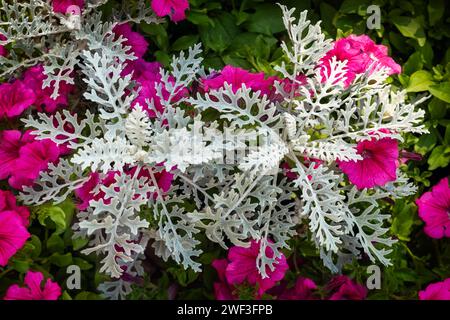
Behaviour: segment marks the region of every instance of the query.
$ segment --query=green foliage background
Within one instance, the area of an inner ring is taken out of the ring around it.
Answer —
[[[394,86],[406,88],[411,99],[423,93],[432,96],[422,107],[426,110],[426,125],[431,133],[421,136],[408,135],[400,149],[418,153],[423,157],[421,161],[410,161],[402,167],[420,188],[417,195],[392,203],[382,203],[382,209],[392,214],[391,234],[399,240],[395,245],[392,255],[393,266],[382,270],[382,289],[369,291],[368,299],[416,299],[418,291],[430,284],[450,277],[450,239],[433,240],[424,234],[422,221],[418,218],[414,200],[448,174],[450,158],[450,121],[449,116],[450,94],[450,4],[445,0],[351,0],[341,1],[287,0],[278,2],[302,10],[308,9],[311,21],[322,20],[322,27],[331,38],[336,39],[351,34],[367,34],[377,43],[387,45],[391,55],[402,67],[402,74],[391,79]],[[274,1],[240,0],[190,0],[190,9],[186,20],[175,24],[168,21],[160,25],[140,25],[138,30],[150,40],[150,49],[145,59],[158,61],[167,66],[171,55],[201,41],[205,50],[204,55],[206,67],[218,69],[229,63],[252,71],[262,71],[268,74],[275,74],[273,67],[281,57],[280,41],[286,38],[281,19],[281,11]],[[98,283],[105,280],[104,276],[95,273],[96,258],[81,255],[78,251],[86,245],[86,241],[72,240],[70,227],[74,211],[74,205],[69,200],[57,207],[49,206],[32,209],[33,222],[30,231],[34,236],[13,259],[11,266],[0,273],[0,296],[11,282],[16,282],[30,268],[52,275],[63,287],[67,278],[66,266],[77,263],[82,269],[82,290],[64,290],[63,299],[98,299],[95,289]],[[136,285],[130,299],[214,299],[213,282],[217,280],[216,272],[210,265],[215,258],[224,257],[226,252],[204,240],[204,255],[200,259],[205,271],[199,275],[172,262],[165,263],[148,251],[145,266],[147,274],[144,284]],[[291,241],[291,250],[285,254],[294,262],[286,278],[293,283],[299,275],[309,277],[323,287],[332,276],[322,263],[314,247],[301,238]],[[361,283],[365,283],[368,276],[366,269],[371,263],[367,258],[349,267],[343,271]],[[381,29],[369,30],[366,26],[368,5],[378,5],[381,9]],[[251,298],[250,288],[241,287],[239,291],[242,298]],[[110,7],[106,6],[103,11],[108,12]]]

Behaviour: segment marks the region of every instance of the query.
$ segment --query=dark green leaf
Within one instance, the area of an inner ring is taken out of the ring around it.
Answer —
[[[447,108],[448,104],[447,104],[441,100],[434,97],[428,105],[428,109],[430,113],[432,119],[441,119],[445,117],[447,110]]]
[[[416,71],[421,70],[423,67],[422,56],[420,52],[414,52],[409,58],[403,66],[403,73],[410,75]]]
[[[415,17],[415,18],[403,16],[397,16],[392,18],[394,24],[402,34],[406,37],[412,38],[417,40],[420,46],[424,45],[426,40],[425,33],[423,29],[423,24],[419,18]]]
[[[65,248],[63,239],[58,235],[59,234],[53,233],[48,239],[46,243],[47,249],[48,250],[52,253],[59,252],[59,253],[63,253]]]
[[[450,103],[450,83],[448,80],[447,82],[443,82],[439,84],[430,86],[429,89],[430,93],[434,95],[436,97],[448,103]]]
[[[71,264],[72,264],[73,258],[72,260],[72,255],[70,252],[65,254],[56,253],[52,254],[49,259],[52,264],[54,264],[59,267],[65,267]]]
[[[408,87],[406,89],[407,92],[416,92],[427,91],[430,86],[430,85],[434,84],[432,75],[428,71],[422,70],[420,70],[413,73],[410,78]]]
[[[450,147],[443,146],[439,146],[435,148],[434,148],[429,158],[428,157],[429,170],[434,170],[440,167],[444,168],[449,165],[450,161]]]
[[[274,4],[263,4],[255,7],[255,13],[250,16],[245,23],[245,27],[246,27],[248,31],[270,35],[280,32],[284,30],[284,26],[282,22],[281,16],[281,12],[278,6]]]
[[[445,4],[444,0],[429,0],[427,8],[428,10],[429,22],[431,26],[433,26],[442,18],[445,11]]]
[[[172,50],[176,51],[185,50],[197,43],[199,42],[199,36],[197,35],[187,35],[179,38],[172,44]]]
[[[223,13],[220,17],[214,19],[214,26],[210,27],[200,26],[200,34],[203,44],[208,48],[214,51],[218,52],[222,52],[230,46],[234,38],[238,32],[235,19],[232,15],[227,13]]]

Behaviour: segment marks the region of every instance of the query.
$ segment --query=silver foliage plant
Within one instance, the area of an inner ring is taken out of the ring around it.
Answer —
[[[63,111],[51,116],[41,114],[23,120],[39,139],[50,139],[73,150],[72,155],[49,167],[32,188],[25,188],[21,196],[26,204],[60,203],[73,191],[87,182],[93,171],[104,177],[114,171],[115,182],[109,186],[99,185],[94,192],[106,194],[101,200],[92,200],[88,209],[79,213],[75,227],[77,237],[90,237],[90,246],[82,252],[101,256],[101,271],[119,280],[105,283],[99,288],[111,297],[124,298],[130,291],[129,284],[121,278],[125,270],[133,276],[143,272],[139,262],[150,239],[155,252],[166,260],[170,257],[185,267],[200,271],[201,266],[197,259],[202,252],[197,235],[203,231],[208,239],[227,249],[230,245],[247,246],[252,239],[261,243],[257,266],[263,278],[276,267],[277,260],[300,225],[308,225],[311,242],[315,243],[326,266],[338,273],[344,264],[365,255],[373,261],[388,265],[393,240],[387,236],[389,215],[380,213],[378,200],[388,197],[402,197],[415,192],[415,187],[398,171],[398,180],[383,187],[361,190],[345,182],[345,177],[336,165],[336,160],[361,160],[355,148],[358,141],[388,137],[401,140],[404,132],[425,133],[422,123],[424,112],[415,108],[422,100],[406,103],[404,93],[395,91],[387,82],[387,71],[380,67],[359,76],[348,87],[344,85],[346,62],[332,60],[326,73],[317,64],[333,44],[321,31],[320,23],[311,24],[304,10],[296,20],[294,10],[281,6],[290,41],[282,44],[286,59],[276,70],[293,85],[289,93],[281,83],[275,83],[276,99],[245,87],[235,88],[226,83],[223,88],[180,98],[178,93],[208,74],[202,67],[201,48],[199,44],[173,58],[170,70],[160,69],[162,81],[155,87],[164,110],[158,112],[153,101],[147,100],[147,108],[157,115],[150,119],[142,106],[130,107],[140,89],[130,76],[121,77],[127,62],[136,59],[123,44],[124,38],[115,39],[112,29],[121,16],[125,21],[157,23],[157,19],[144,10],[138,10],[138,19],[122,13],[115,16],[116,22],[104,22],[91,5],[81,17],[80,27],[67,31],[67,23],[55,23],[50,16],[30,33],[16,27],[23,22],[12,20],[6,38],[18,39],[21,32],[33,38],[41,33],[56,34],[61,28],[70,34],[64,49],[55,45],[50,51],[64,59],[40,56],[46,63],[46,73],[53,83],[65,80],[75,66],[80,67],[86,88],[83,95],[90,105],[88,109],[74,113]],[[156,176],[163,168],[175,175],[171,188],[165,192],[158,186]],[[281,164],[285,161],[292,163],[296,178],[291,180],[284,176]],[[221,114],[216,121],[205,120],[204,111],[213,108]],[[16,65],[3,62],[2,70],[13,70]],[[233,161],[223,161],[229,154],[241,154]],[[304,158],[319,159],[321,164],[305,162]],[[299,81],[299,75],[305,75],[306,81]],[[129,168],[136,168],[133,174],[129,174]],[[140,177],[142,171],[149,173]]]

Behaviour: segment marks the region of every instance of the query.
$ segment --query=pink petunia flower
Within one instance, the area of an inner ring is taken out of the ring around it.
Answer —
[[[48,139],[43,140],[37,140],[21,147],[19,151],[19,157],[15,162],[14,170],[8,183],[14,188],[21,190],[23,186],[31,186],[39,176],[40,172],[47,169],[50,162],[56,162],[59,158],[60,150],[54,142]]]
[[[133,73],[132,79],[136,81],[140,84],[147,82],[159,82],[161,79],[160,70],[162,66],[159,62],[148,62],[143,59],[139,58],[132,61],[127,62],[127,64],[123,72],[123,76]]]
[[[147,50],[149,45],[144,36],[137,32],[134,32],[131,27],[128,23],[117,25],[113,28],[113,31],[116,35],[116,40],[120,36],[126,39],[122,45],[131,47],[130,51],[134,53],[137,58],[142,58]]]
[[[30,236],[26,228],[23,223],[22,219],[19,214],[13,211],[4,211],[0,213],[0,266],[5,266],[9,260],[16,252],[22,248],[26,241]]]
[[[133,80],[137,81],[141,86],[137,97],[132,104],[133,109],[138,103],[148,114],[151,118],[157,117],[154,110],[149,108],[146,102],[148,100],[153,101],[155,108],[158,112],[163,112],[164,108],[160,98],[157,93],[156,87],[161,81],[161,76],[160,71],[161,65],[157,62],[146,62],[140,58],[135,61],[131,62],[127,68],[125,68],[123,76],[133,72]],[[163,85],[161,92],[164,99],[171,99],[171,102],[175,103],[188,93],[187,88],[179,88],[174,96],[171,98],[169,93]],[[169,77],[169,81],[174,85],[174,79]]]
[[[359,284],[352,281],[352,280],[345,275],[336,276],[331,279],[326,288],[330,291],[331,297],[330,295],[329,300],[364,300],[367,295],[367,289],[363,286]]]
[[[27,207],[23,206],[18,206],[16,203],[16,199],[12,192],[8,190],[4,191],[5,190],[0,190],[0,212],[5,211],[13,211],[17,213],[21,219],[24,226],[27,227],[29,223],[29,219],[30,213]]]
[[[438,184],[433,187],[431,191],[425,193],[418,199],[416,201],[418,208],[419,217],[425,222],[424,232],[429,236],[437,239],[445,237],[450,237],[450,190],[448,178],[442,178]]]
[[[95,172],[92,172],[89,179],[80,187],[75,190],[75,196],[82,201],[76,205],[79,210],[84,210],[88,208],[90,200],[99,200],[104,198],[105,194],[102,190],[96,188],[100,184],[108,187],[116,181],[114,177],[116,173],[115,171],[111,171],[107,173],[105,178],[101,179],[99,174]],[[110,200],[105,200],[105,202],[107,205]]]
[[[81,10],[84,6],[84,0],[52,0],[52,7],[54,12],[57,13],[66,14],[69,7],[74,5],[79,7]]]
[[[17,189],[22,189],[23,185],[31,185],[38,176],[41,171],[46,169],[49,162],[55,162],[65,150],[64,146],[58,146],[49,139],[41,140],[36,140],[29,129],[23,134],[17,130],[5,130],[0,133],[0,180],[7,179],[10,186]]]
[[[172,185],[173,179],[173,175],[172,173],[165,170],[160,171],[162,172],[157,172],[154,174],[158,185],[162,192],[167,192],[170,188]]]
[[[156,181],[159,189],[163,193],[167,192],[170,188],[172,184],[173,179],[173,175],[172,173],[165,170],[160,171],[162,172],[154,172],[153,174]],[[144,177],[148,179],[147,182],[148,184],[153,185],[152,181],[151,180],[150,171],[146,168],[142,168],[137,176],[137,178],[139,178]],[[128,175],[133,176],[137,167],[132,168],[126,172]],[[157,194],[157,193],[156,192],[153,196],[156,200]],[[148,196],[150,197],[153,195],[149,194]]]
[[[277,77],[271,77],[270,79],[274,81],[279,81],[281,87],[285,93],[293,96],[294,97],[298,97],[302,95],[300,88],[307,84],[307,77],[302,74],[296,76],[295,82],[288,78],[280,79]],[[270,96],[269,96],[271,101],[276,101],[281,102],[285,98],[275,90],[272,90]],[[314,93],[310,91],[312,96]]]
[[[15,166],[16,162],[19,157],[19,152],[20,148],[30,142],[34,141],[34,137],[29,134],[30,131],[25,132],[23,136],[19,130],[5,130],[0,132],[0,180],[6,179],[10,177],[13,173],[16,173]]]
[[[4,46],[0,45],[0,56],[5,56],[9,53],[8,52]],[[0,41],[3,41],[8,39],[2,34],[0,34]]]
[[[447,278],[447,279],[441,282],[433,283],[428,285],[426,289],[419,292],[419,300],[450,300],[450,278]]]
[[[132,108],[139,104],[147,113],[150,118],[154,118],[158,115],[153,108],[149,108],[147,104],[147,100],[149,101],[153,101],[155,108],[159,114],[160,113],[164,112],[164,108],[159,97],[156,93],[155,84],[156,86],[157,82],[144,82],[142,85],[137,97],[132,104]],[[164,98],[168,98],[168,93],[163,88],[163,94]]]
[[[110,199],[104,199],[105,193],[99,188],[99,184],[107,187],[116,182],[115,175],[119,172],[115,171],[109,171],[102,180],[98,173],[92,172],[89,179],[80,187],[75,190],[75,195],[80,201],[77,205],[78,210],[84,210],[88,208],[90,200],[98,200],[103,199],[106,204],[110,203]],[[154,175],[157,182],[158,186],[163,193],[168,191],[170,189],[173,179],[173,174],[164,170],[161,172],[155,172]],[[149,171],[144,168],[138,173],[138,178],[144,177],[148,178],[148,183],[151,184]],[[127,175],[133,176],[137,167],[134,167],[126,171]],[[152,197],[150,193],[148,197]],[[155,193],[154,197],[158,196]]]
[[[318,288],[314,281],[308,278],[299,277],[296,282],[295,286],[291,288],[284,290],[278,297],[278,299],[283,300],[312,300],[317,299],[314,291]]]
[[[151,0],[151,6],[154,12],[160,17],[169,15],[172,21],[176,22],[186,19],[185,11],[189,9],[189,5],[188,0]]]
[[[227,282],[226,277],[226,269],[228,265],[227,259],[217,259],[212,262],[212,266],[216,269],[219,277],[219,282],[214,282],[213,287],[214,285],[215,298],[218,300],[235,300],[239,298],[233,294],[235,287]]]
[[[292,169],[288,162],[282,162],[280,166],[283,171],[284,175],[290,180],[294,180],[298,178],[298,174],[296,172],[292,171]]]
[[[28,88],[22,81],[17,80],[12,83],[6,83],[0,84],[0,118],[5,116],[9,118],[19,116],[22,112],[33,104],[35,100],[35,95],[32,89]]]
[[[75,88],[75,85],[68,84],[64,81],[60,82],[59,91],[59,96],[55,99],[51,98],[53,91],[54,87],[47,87],[44,89],[42,88],[43,82],[46,78],[45,74],[43,73],[44,69],[42,65],[37,65],[30,68],[24,72],[23,79],[24,84],[35,93],[35,100],[33,103],[39,111],[43,111],[51,113],[55,111],[60,107],[66,107],[68,104],[68,98],[69,94],[73,92]]]
[[[351,183],[357,186],[358,189],[371,188],[375,186],[383,186],[388,182],[396,180],[397,177],[396,172],[399,165],[398,157],[399,159],[398,143],[395,139],[387,138],[377,139],[373,138],[370,140],[366,140],[358,143],[357,148],[357,153],[362,156],[363,160],[353,161],[338,161],[339,168],[347,175]]]
[[[252,240],[249,248],[235,246],[229,249],[228,256],[229,263],[226,268],[225,274],[228,283],[232,285],[237,285],[246,281],[251,285],[257,285],[258,289],[257,293],[260,298],[266,291],[274,286],[279,281],[283,279],[286,272],[289,268],[286,259],[284,255],[277,259],[277,263],[273,272],[269,269],[267,272],[268,277],[263,279],[257,267],[257,259],[260,248],[260,243]],[[266,248],[268,256],[274,253],[271,248]]]
[[[366,35],[356,36],[358,35],[352,35],[338,40],[334,43],[334,47],[321,59],[320,65],[326,67],[322,70],[329,70],[329,65],[332,58],[334,56],[340,61],[347,60],[347,68],[345,84],[348,86],[355,78],[356,75],[366,72],[370,68],[372,63],[376,63],[375,64],[370,71],[371,74],[375,69],[375,68],[384,67],[388,68],[389,75],[401,73],[401,67],[393,59],[388,56],[388,48],[383,45],[376,45],[371,38]]]
[[[278,79],[277,77],[269,77],[266,79],[263,72],[257,73],[251,73],[243,69],[229,65],[228,65],[221,69],[223,70],[214,77],[202,79],[203,88],[206,92],[212,89],[218,89],[223,87],[226,82],[231,85],[233,92],[235,92],[242,87],[243,83],[248,88],[250,88],[254,91],[261,91],[261,93],[269,96],[273,93],[273,89],[274,81]]]
[[[60,297],[61,293],[61,289],[58,283],[54,282],[49,278],[44,284],[44,277],[42,273],[38,272],[28,271],[25,277],[24,281],[25,287],[20,287],[16,284],[9,287],[3,300],[56,300]]]

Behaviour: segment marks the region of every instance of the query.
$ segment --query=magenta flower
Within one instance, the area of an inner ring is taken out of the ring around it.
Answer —
[[[21,216],[17,213],[13,211],[4,211],[0,213],[0,266],[5,266],[9,260],[16,252],[22,248],[26,241],[30,236],[26,228],[23,223]]]
[[[424,290],[419,292],[419,300],[450,300],[450,278],[447,278],[447,279],[441,282],[433,283],[427,286],[428,287]]]
[[[15,169],[16,165],[16,162],[19,157],[19,151],[21,147],[33,141],[34,141],[34,137],[30,135],[29,131],[25,132],[23,136],[19,130],[6,130],[0,132],[0,180],[7,179],[12,175],[17,173]]]
[[[235,287],[227,282],[226,277],[226,269],[228,265],[228,259],[217,259],[212,262],[212,266],[216,269],[220,281],[214,282],[213,287],[214,285],[215,298],[218,300],[236,300],[238,297],[233,294]]]
[[[290,180],[294,180],[298,178],[298,174],[294,172],[288,162],[282,162],[280,166],[283,171],[283,174]]]
[[[429,236],[437,239],[445,237],[450,237],[450,190],[448,178],[442,178],[438,184],[433,187],[431,191],[425,193],[418,199],[416,201],[418,208],[419,217],[425,222],[424,232]]]
[[[0,133],[0,179],[2,180],[7,178],[11,175],[14,170],[15,162],[19,156],[19,150],[23,143],[21,140],[21,132],[17,130],[5,130]]]
[[[8,52],[4,46],[0,45],[0,56],[5,56],[9,53]],[[8,39],[2,34],[0,34],[0,41],[3,41]]]
[[[162,172],[158,172],[154,173],[158,186],[161,190],[163,193],[168,191],[172,185],[173,178],[173,174],[172,173],[165,170],[160,171]],[[144,173],[145,175],[145,170]]]
[[[257,285],[258,289],[257,293],[258,297],[262,296],[266,291],[274,286],[279,281],[283,279],[286,272],[289,268],[286,259],[284,255],[276,259],[278,263],[275,265],[275,269],[271,272],[270,268],[267,272],[268,277],[263,279],[257,267],[257,259],[261,245],[257,241],[252,240],[249,248],[235,246],[229,249],[228,256],[229,263],[226,268],[225,274],[228,283],[232,285],[240,284],[246,281],[249,285]],[[268,247],[266,248],[268,256],[273,255],[273,250]]]
[[[108,187],[116,181],[114,177],[116,173],[115,171],[110,171],[104,179],[100,179],[100,175],[98,173],[94,172],[90,174],[90,178],[80,187],[74,191],[77,198],[82,201],[76,206],[80,210],[84,210],[88,208],[90,200],[99,200],[104,198],[105,194],[101,189],[96,194],[95,191],[100,183],[101,184]],[[108,204],[110,200],[105,200],[105,203]]]
[[[147,50],[149,45],[144,36],[137,32],[134,32],[131,27],[129,23],[123,23],[125,24],[116,25],[113,30],[116,35],[116,39],[121,36],[126,39],[123,43],[124,46],[128,46],[132,48],[127,52],[129,53],[133,52],[137,58],[142,58]]]
[[[398,143],[395,139],[387,138],[378,139],[373,138],[370,140],[366,140],[358,143],[357,148],[357,153],[362,156],[363,160],[353,161],[338,161],[339,168],[347,175],[351,183],[357,186],[358,189],[371,188],[375,186],[384,186],[387,182],[396,180],[397,176],[396,173],[399,163],[398,158],[399,156]]]
[[[345,275],[336,276],[331,279],[326,288],[330,291],[331,297],[330,295],[329,300],[364,300],[367,295],[367,289],[363,286],[359,284],[352,281],[352,280]]]
[[[154,177],[161,192],[163,193],[167,192],[170,188],[172,184],[173,178],[173,174],[165,170],[160,171],[162,172],[153,172]],[[150,185],[153,185],[150,174],[149,170],[145,168],[142,168],[137,176],[137,178],[145,177]],[[127,172],[128,175],[133,176],[137,167],[133,167],[128,171]],[[155,198],[157,197],[157,193],[153,194],[154,199]],[[149,193],[149,198],[152,197],[151,193],[150,195]]]
[[[139,58],[132,61],[128,61],[126,66],[123,72],[123,76],[133,73],[132,78],[134,80],[141,84],[147,82],[159,82],[161,79],[160,70],[162,66],[159,62],[148,62],[143,59]]]
[[[43,140],[38,140],[27,144],[21,147],[19,151],[19,158],[15,161],[14,170],[9,181],[9,183],[12,187],[20,190],[24,186],[31,186],[39,176],[40,172],[47,169],[50,162],[56,162],[59,158],[60,150],[54,142],[48,139]]]
[[[42,65],[37,65],[26,70],[23,76],[23,81],[26,86],[34,92],[35,96],[35,100],[33,103],[38,109],[39,111],[43,111],[53,113],[58,107],[66,107],[68,104],[68,98],[69,94],[73,92],[75,87],[74,85],[68,84],[64,81],[60,82],[59,92],[59,96],[55,99],[51,98],[54,88],[52,87],[47,87],[44,89],[42,89],[43,83],[46,77],[43,72],[44,69]]]
[[[153,100],[155,107],[158,112],[162,112],[164,109],[160,98],[157,94],[156,87],[161,81],[161,76],[160,72],[161,65],[157,62],[146,62],[140,58],[135,61],[131,62],[129,66],[124,71],[124,76],[133,72],[133,80],[137,81],[141,86],[138,96],[132,103],[132,108],[138,103],[148,114],[152,118],[156,117],[155,111],[153,109],[149,109],[146,100],[152,101]],[[189,92],[186,88],[179,88],[176,94],[170,98],[172,102],[177,102]],[[163,85],[161,92],[164,99],[169,99],[170,95]],[[174,84],[174,79],[169,77],[169,81]]]
[[[273,92],[274,81],[278,79],[277,77],[270,77],[266,79],[263,72],[257,73],[251,73],[243,69],[229,65],[226,65],[219,74],[214,77],[202,79],[203,86],[205,91],[208,91],[212,89],[218,89],[223,87],[225,83],[231,84],[233,92],[235,92],[242,87],[243,83],[248,88],[250,88],[254,91],[261,91],[262,94],[269,95]]]
[[[54,12],[57,13],[65,14],[67,13],[67,9],[71,6],[78,6],[81,10],[84,6],[84,0],[52,0],[52,7]]]
[[[17,80],[12,83],[6,83],[0,84],[0,118],[5,116],[9,118],[19,116],[22,112],[33,104],[35,100],[35,95],[32,89],[28,88],[25,84],[18,80]]]
[[[290,79],[286,78],[281,80],[276,77],[272,77],[274,81],[278,80],[280,82],[280,86],[282,87],[284,92],[288,94],[292,94],[293,97],[297,97],[301,96],[300,90],[299,89],[304,86],[307,82],[307,78],[305,75],[301,74],[296,76],[296,80],[294,81]],[[274,100],[277,101],[281,101],[284,99],[282,95],[275,93],[276,90],[272,90],[275,92],[271,93],[276,96],[270,100]],[[311,95],[315,94],[311,90]]]
[[[296,282],[295,286],[291,288],[284,290],[278,297],[278,299],[283,300],[312,300],[317,299],[314,291],[318,288],[314,281],[308,278],[299,277]]]
[[[153,98],[155,109],[159,112],[157,113],[162,113],[164,109],[163,105],[161,103],[161,99],[157,96],[155,86],[158,82],[144,82],[142,85],[137,97],[132,104],[132,109],[138,104],[145,110],[150,118],[155,118],[157,114],[155,113],[154,109],[150,109],[147,104],[147,100],[151,102]],[[163,89],[163,94],[164,98],[168,97],[168,93]]]
[[[44,277],[42,273],[38,272],[28,271],[25,277],[24,281],[25,287],[20,287],[16,284],[9,287],[3,300],[56,300],[60,297],[61,293],[61,289],[59,285],[49,279],[44,283]]]
[[[334,43],[334,47],[321,60],[321,65],[325,67],[323,70],[329,70],[329,65],[333,56],[336,56],[338,61],[342,61],[347,60],[347,71],[345,84],[348,86],[354,79],[356,75],[368,71],[372,63],[376,63],[375,64],[370,71],[371,74],[375,69],[374,68],[384,67],[388,68],[390,74],[397,74],[401,73],[401,67],[393,59],[388,56],[388,48],[383,45],[376,45],[371,38],[366,35],[356,36],[358,35],[352,35],[338,40]]]
[[[97,172],[92,172],[89,179],[80,187],[75,190],[75,195],[80,201],[77,205],[78,210],[84,210],[88,208],[90,200],[98,200],[103,199],[106,204],[110,203],[110,199],[104,199],[105,193],[97,186],[100,184],[107,187],[116,182],[115,175],[119,172],[115,171],[110,171],[102,180]],[[155,172],[154,175],[161,192],[166,192],[170,189],[173,179],[173,174],[164,170],[161,172]],[[138,173],[138,178],[145,177],[148,179],[147,183],[151,184],[149,171],[144,168]],[[133,167],[126,172],[126,174],[132,176],[137,168]],[[153,195],[149,194],[148,196],[150,197]],[[156,193],[153,197],[156,197]]]
[[[168,16],[170,17],[172,21],[176,22],[186,19],[185,11],[189,9],[189,5],[188,0],[151,0],[151,6],[153,10],[159,17]]]
[[[29,223],[29,219],[30,213],[27,207],[23,206],[18,206],[16,203],[16,199],[12,192],[8,190],[7,191],[1,190],[0,191],[0,212],[5,211],[13,211],[17,213],[21,219],[24,226],[27,227]]]

